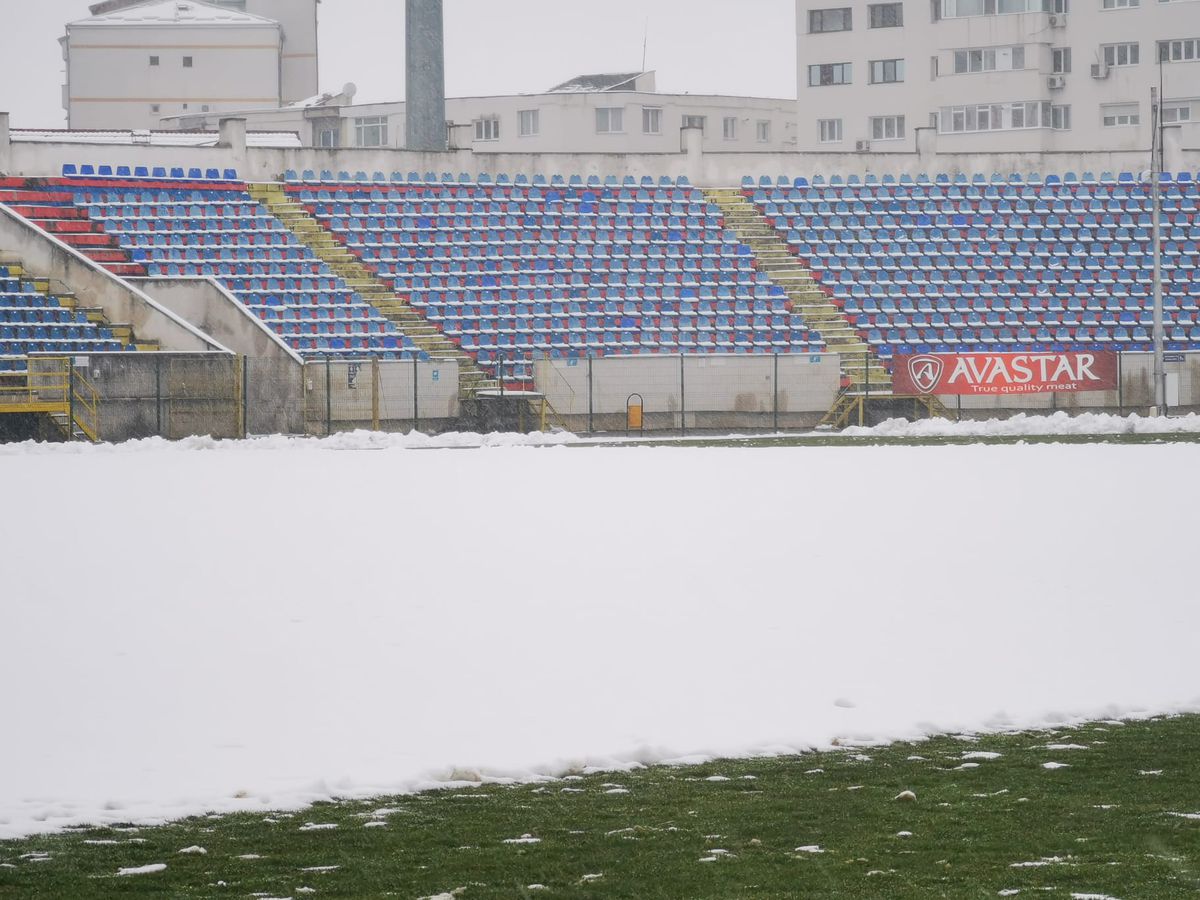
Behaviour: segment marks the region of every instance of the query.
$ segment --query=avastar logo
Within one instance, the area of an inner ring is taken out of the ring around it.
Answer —
[[[920,393],[932,393],[939,383],[944,370],[944,363],[941,358],[929,355],[922,355],[909,358],[908,367],[910,377]]]
[[[1052,392],[1111,391],[1117,389],[1118,355],[1111,352],[1068,352],[930,354],[897,356],[893,371],[894,389],[897,394],[982,395],[1022,394]]]

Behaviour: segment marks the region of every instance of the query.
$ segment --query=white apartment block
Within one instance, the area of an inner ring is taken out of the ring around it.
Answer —
[[[782,152],[797,149],[796,101],[779,99],[657,93],[654,72],[581,76],[544,93],[500,96],[447,98],[446,105],[451,146],[489,153],[678,153],[681,147],[681,128],[701,128],[704,152]],[[353,85],[341,92],[287,108],[249,109],[236,113],[247,118],[250,130],[296,131],[306,146],[330,148],[403,148],[405,136],[405,103],[353,104]],[[164,123],[169,127],[212,128],[219,116],[190,115]]]
[[[92,17],[68,24],[61,42],[66,68],[63,102],[70,129],[148,129],[158,127],[164,116],[218,114],[248,107],[276,106],[313,96],[317,83],[316,0],[113,0],[92,7]],[[283,18],[260,15],[256,10]]]
[[[936,129],[938,152],[1126,151],[1150,148],[1152,132],[1150,92],[1162,82],[1163,123],[1182,126],[1183,146],[1200,147],[1200,0],[797,0],[799,149],[806,151],[864,151],[914,150],[918,128]]]

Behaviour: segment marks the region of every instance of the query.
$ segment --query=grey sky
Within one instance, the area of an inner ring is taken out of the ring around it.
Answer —
[[[447,93],[452,96],[542,91],[577,74],[640,69],[644,32],[649,34],[647,67],[657,70],[660,91],[789,97],[796,96],[794,0],[445,0],[447,43]],[[11,111],[14,127],[64,127],[61,99],[63,65],[58,41],[66,22],[87,17],[90,0],[0,0],[12,8],[0,33],[0,109]],[[322,0],[320,16],[321,90],[336,90],[350,80],[359,87],[359,101],[403,99],[403,2],[399,0]]]

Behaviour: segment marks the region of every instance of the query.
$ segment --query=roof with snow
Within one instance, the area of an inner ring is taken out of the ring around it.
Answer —
[[[117,7],[89,18],[70,23],[77,26],[183,25],[239,25],[250,26],[279,25],[273,20],[239,11],[234,9],[193,0],[150,0],[144,3],[123,7]]]
[[[15,128],[11,132],[11,141],[16,142],[145,146],[212,147],[219,143],[219,134],[215,132],[161,131],[133,130],[116,131],[20,130]],[[299,136],[296,132],[248,132],[246,146],[262,148],[292,148],[302,146]]]
[[[550,93],[593,92],[600,92],[631,89],[638,78],[645,73],[639,72],[631,73],[608,73],[585,75],[578,76],[550,89]]]

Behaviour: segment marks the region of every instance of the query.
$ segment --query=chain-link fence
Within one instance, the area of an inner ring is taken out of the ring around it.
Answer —
[[[96,393],[99,439],[117,441],[156,436],[175,440],[197,434],[228,438],[267,434],[327,435],[357,429],[388,431],[519,430],[559,427],[579,433],[781,431],[810,429],[824,420],[853,425],[893,416],[941,414],[962,420],[1059,411],[1148,412],[1154,404],[1153,354],[954,354],[894,358],[887,382],[858,377],[872,370],[873,360],[826,354],[599,357],[536,360],[522,386],[463,395],[458,364],[455,360],[398,361],[325,359],[307,361],[164,352],[91,354],[71,358],[79,380]],[[1200,406],[1200,353],[1168,353],[1165,358],[1166,413],[1190,412]],[[866,400],[839,418],[829,413],[857,397]],[[922,405],[897,399],[916,395],[937,399]]]

